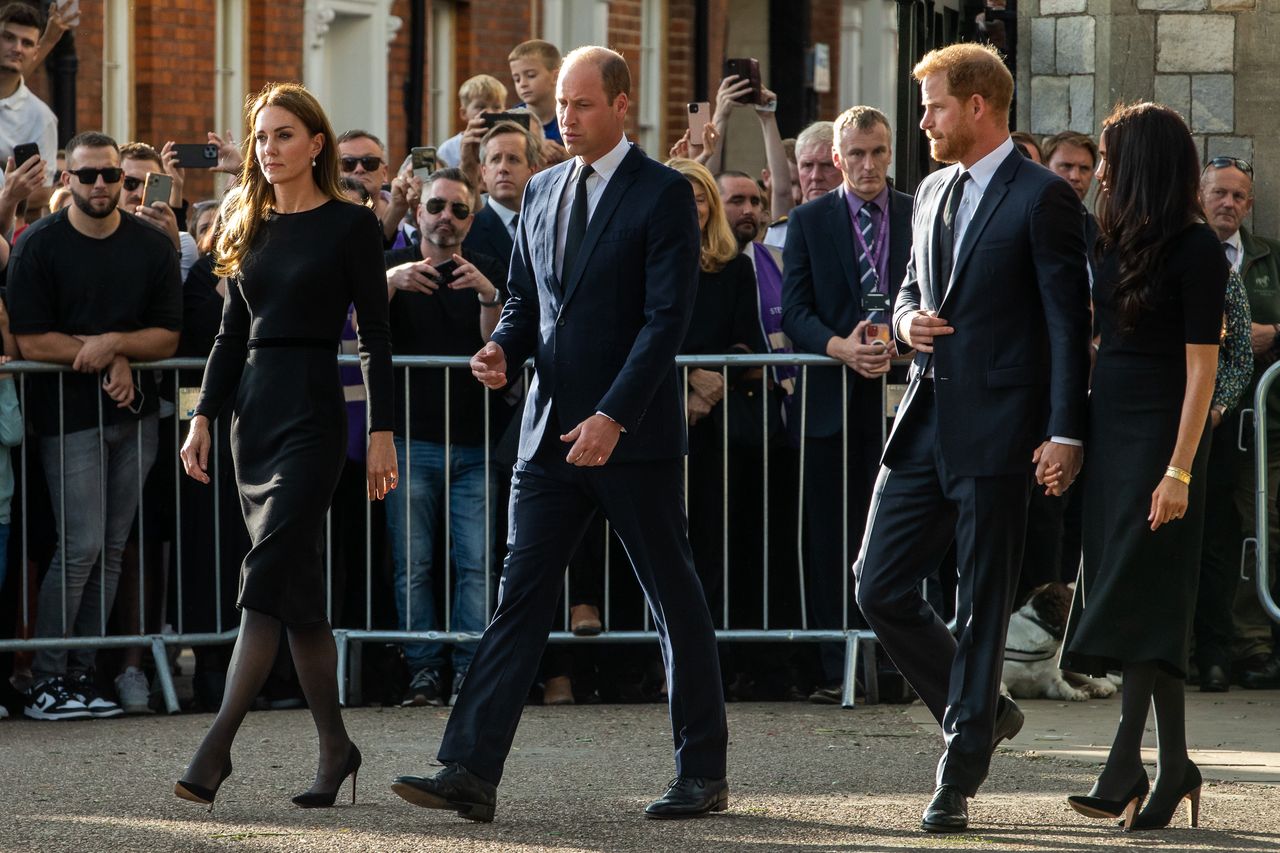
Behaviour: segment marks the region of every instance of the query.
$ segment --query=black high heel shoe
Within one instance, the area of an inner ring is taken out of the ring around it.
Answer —
[[[1133,831],[1164,828],[1169,824],[1179,803],[1184,799],[1189,800],[1189,826],[1193,828],[1198,827],[1202,782],[1202,777],[1196,765],[1189,760],[1183,774],[1182,782],[1178,789],[1178,794],[1167,804],[1157,804],[1154,797],[1125,831]]]
[[[1068,803],[1075,811],[1087,817],[1101,819],[1114,819],[1123,817],[1123,826],[1127,829],[1133,824],[1136,815],[1149,791],[1149,782],[1144,770],[1126,795],[1118,800],[1111,800],[1093,796],[1068,796]]]
[[[224,766],[217,784],[211,789],[195,783],[181,780],[175,783],[174,794],[180,798],[208,806],[207,812],[212,813],[216,795],[222,784],[232,773],[232,764],[229,758]]]
[[[337,785],[331,792],[307,792],[293,797],[292,802],[302,808],[332,807],[343,782],[349,775],[352,781],[351,800],[353,806],[356,800],[356,784],[358,772],[361,766],[362,758],[361,754],[357,747],[352,743],[349,749],[345,766]]]

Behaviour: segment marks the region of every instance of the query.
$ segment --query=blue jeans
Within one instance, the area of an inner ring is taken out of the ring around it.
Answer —
[[[6,576],[8,557],[8,547],[11,526],[8,522],[0,525],[0,589],[3,589]]]
[[[395,574],[395,597],[400,630],[428,631],[439,629],[434,591],[433,558],[445,493],[445,444],[412,439],[407,450],[404,438],[397,436],[394,441],[402,473],[400,486],[386,497],[388,526]],[[485,505],[485,448],[451,445],[449,451],[449,529],[452,561],[455,567],[452,609],[444,629],[478,634],[484,631],[488,619],[486,537],[492,538],[495,518],[494,465],[490,465],[488,514]],[[425,668],[440,669],[446,661],[445,643],[407,643],[403,649],[411,672]],[[452,659],[455,674],[466,673],[474,653],[475,643],[455,644]]]

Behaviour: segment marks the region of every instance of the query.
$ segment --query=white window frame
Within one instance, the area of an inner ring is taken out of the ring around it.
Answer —
[[[652,156],[658,157],[662,154],[663,124],[666,89],[664,84],[665,56],[665,25],[667,10],[667,0],[643,0],[641,15],[641,32],[639,65],[640,95],[637,114],[638,142]]]
[[[429,106],[428,124],[426,138],[431,144],[439,145],[453,135],[454,118],[457,113],[455,43],[457,23],[457,9],[454,3],[431,2],[431,28],[429,34],[428,72]]]
[[[132,139],[135,113],[133,55],[134,51],[133,28],[133,0],[104,0],[103,15],[102,130],[121,143]]]
[[[608,23],[609,5],[608,0],[545,0],[543,14],[543,38],[553,44],[564,54],[580,46],[592,44],[597,45],[608,45]]]
[[[215,78],[214,131],[221,135],[229,130],[238,145],[248,135],[243,112],[248,90],[248,74],[246,46],[248,42],[248,15],[247,0],[218,0],[216,10],[215,35]],[[220,173],[214,177],[220,192],[224,190],[232,177]]]
[[[388,56],[390,44],[402,24],[401,19],[389,13],[393,0],[305,0],[304,8],[303,81],[324,107],[328,105],[331,93],[326,91],[326,72],[336,60],[326,52],[325,43],[330,25],[338,15],[366,17],[371,20],[366,48],[359,60],[368,63],[373,86],[367,101],[367,119],[362,121],[363,128],[386,139],[388,123]]]

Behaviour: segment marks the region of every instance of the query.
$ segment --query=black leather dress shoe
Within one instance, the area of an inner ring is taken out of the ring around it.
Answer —
[[[680,776],[671,781],[664,796],[646,806],[645,817],[657,819],[677,819],[701,816],[713,811],[720,812],[728,809],[728,789],[727,780]]]
[[[1224,668],[1216,664],[1211,664],[1200,672],[1200,692],[1220,693],[1229,691],[1229,680]]]
[[[473,821],[491,822],[494,816],[496,801],[496,786],[474,775],[457,763],[449,763],[432,777],[401,776],[396,778],[392,786],[393,791],[408,802],[421,807],[456,811],[460,816]]]
[[[928,832],[960,832],[966,830],[968,826],[967,799],[960,789],[953,785],[945,784],[938,787],[922,818],[922,829]]]
[[[1247,670],[1240,675],[1240,682],[1246,689],[1275,689],[1280,688],[1280,655],[1274,654],[1258,668]]]
[[[1025,720],[1024,714],[1013,700],[1005,696],[1000,696],[1000,707],[993,728],[992,750],[996,748],[1002,740],[1007,740],[1017,736],[1024,724]]]

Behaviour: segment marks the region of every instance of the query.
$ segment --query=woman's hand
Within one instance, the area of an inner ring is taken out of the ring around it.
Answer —
[[[377,431],[370,433],[367,456],[367,478],[368,496],[370,500],[381,500],[398,485],[398,465],[391,431]]]
[[[1151,507],[1148,519],[1151,524],[1151,530],[1155,531],[1162,525],[1176,519],[1181,519],[1187,510],[1189,498],[1189,486],[1171,477],[1163,476],[1152,495]]]
[[[203,415],[195,415],[192,419],[187,437],[180,452],[180,457],[186,474],[198,482],[208,484],[210,479],[207,473],[209,452],[211,443],[207,417]]]

